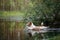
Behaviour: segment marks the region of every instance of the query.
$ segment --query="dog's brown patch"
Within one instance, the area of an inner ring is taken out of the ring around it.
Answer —
[[[30,26],[32,25],[32,22],[28,22],[27,25]]]

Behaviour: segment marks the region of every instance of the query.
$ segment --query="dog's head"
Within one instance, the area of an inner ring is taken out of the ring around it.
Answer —
[[[32,22],[28,22],[26,25],[26,26],[31,27],[35,27],[35,26]]]
[[[32,24],[32,22],[28,22],[26,25],[30,27]]]

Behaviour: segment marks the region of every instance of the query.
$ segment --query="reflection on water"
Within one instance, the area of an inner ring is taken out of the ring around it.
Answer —
[[[18,40],[20,40],[20,32],[18,32]]]
[[[60,32],[59,32],[53,31],[55,32],[49,32],[42,34],[41,33],[39,34],[36,33],[33,37],[26,37],[26,39],[24,40],[59,40],[60,38]]]

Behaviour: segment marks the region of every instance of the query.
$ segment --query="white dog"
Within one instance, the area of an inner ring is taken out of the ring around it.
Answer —
[[[25,32],[29,34],[31,36],[35,35],[35,33],[43,33],[48,31],[46,30],[48,27],[43,26],[43,23],[41,23],[41,26],[35,26],[32,22],[28,22],[26,25],[25,30]]]

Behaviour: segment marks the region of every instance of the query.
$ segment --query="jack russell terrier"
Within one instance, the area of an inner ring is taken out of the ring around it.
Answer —
[[[25,30],[25,32],[29,34],[29,36],[32,36],[36,34],[34,33],[44,33],[48,31],[46,30],[48,27],[43,26],[43,23],[41,23],[41,26],[35,26],[32,22],[28,22],[26,25]]]

